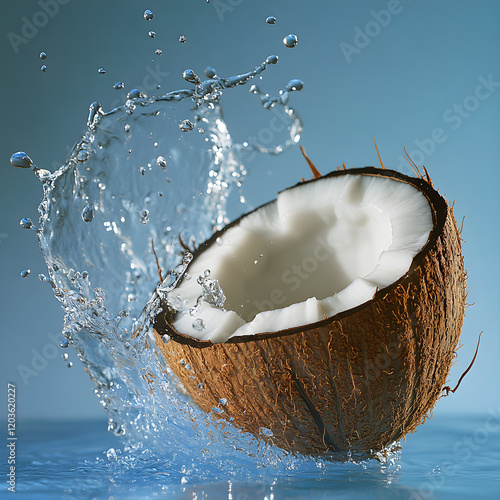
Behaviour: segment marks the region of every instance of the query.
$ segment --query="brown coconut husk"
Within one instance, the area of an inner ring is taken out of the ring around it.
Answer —
[[[413,178],[388,169],[367,167],[333,172],[327,176],[354,175],[381,176],[412,184],[426,196],[432,208],[434,227],[425,246],[414,259],[408,272],[396,282],[378,291],[370,301],[319,322],[283,331],[231,338],[226,343],[216,344],[198,340],[177,331],[173,325],[173,318],[167,308],[155,320],[156,345],[187,392],[201,409],[208,413],[216,406],[222,410],[221,415],[243,431],[262,437],[262,428],[271,430],[273,443],[285,450],[315,456],[350,452],[365,456],[379,451],[413,431],[422,423],[435,404],[447,380],[462,326],[465,304],[465,276],[460,237],[452,209],[426,178]],[[196,254],[204,252],[226,228],[199,247]],[[170,340],[164,343],[160,337],[170,335]],[[320,178],[308,182],[321,182]]]

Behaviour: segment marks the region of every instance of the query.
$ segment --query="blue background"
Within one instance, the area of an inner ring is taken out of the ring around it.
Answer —
[[[16,151],[26,151],[38,166],[52,170],[63,163],[70,149],[83,133],[89,104],[97,99],[106,110],[123,103],[127,90],[138,86],[151,95],[161,83],[161,92],[186,87],[181,72],[190,67],[201,75],[205,66],[214,66],[220,75],[227,76],[248,71],[274,52],[280,61],[264,73],[260,88],[274,94],[292,78],[302,78],[305,90],[294,93],[292,103],[305,122],[302,144],[323,174],[345,163],[349,167],[378,164],[372,138],[376,138],[385,166],[408,173],[412,172],[402,159],[404,145],[417,162],[425,164],[436,186],[454,205],[458,222],[465,216],[463,253],[468,271],[469,303],[461,339],[463,343],[449,380],[453,386],[472,358],[480,330],[484,332],[477,361],[455,395],[440,400],[434,412],[456,414],[500,408],[499,373],[500,340],[497,313],[500,302],[498,252],[500,125],[500,3],[496,1],[386,1],[318,1],[210,0],[136,1],[27,0],[4,3],[0,20],[1,122],[0,312],[2,337],[0,376],[5,399],[7,381],[18,384],[18,417],[43,418],[107,417],[92,393],[93,386],[73,351],[68,350],[74,368],[68,369],[60,356],[64,351],[58,347],[63,314],[48,285],[38,281],[37,275],[46,271],[34,232],[19,228],[19,219],[30,216],[35,223],[42,187],[32,173],[9,166],[9,156]],[[276,192],[309,175],[297,147],[278,157],[257,156],[248,166],[250,171],[244,191],[251,207],[273,198]],[[272,116],[260,108],[246,86],[223,94],[222,102],[229,128],[236,142],[264,133]],[[281,43],[287,33],[296,33],[300,43],[292,50]],[[156,14],[148,23],[142,16],[147,7]],[[126,89],[116,92],[111,85],[124,80]],[[276,25],[265,24],[269,14],[277,17]],[[31,268],[30,277],[20,278],[20,271]],[[38,57],[42,49],[48,56],[44,62]],[[155,39],[148,37],[149,29],[158,32]],[[185,45],[178,42],[180,34],[187,37]],[[97,74],[98,67],[106,68],[106,75]],[[492,82],[486,87],[477,88],[484,80]],[[161,57],[154,54],[156,47],[163,50]],[[47,64],[47,72],[40,72],[40,65]],[[233,214],[246,207],[232,207]],[[29,31],[28,23],[39,24]]]

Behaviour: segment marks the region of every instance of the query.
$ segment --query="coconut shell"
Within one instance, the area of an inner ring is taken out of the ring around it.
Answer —
[[[409,177],[391,170],[366,167],[333,172],[329,176],[350,174],[388,177],[412,184],[427,197],[433,212],[434,227],[424,248],[416,255],[408,272],[393,284],[377,292],[372,300],[320,322],[283,331],[230,339],[226,343],[216,344],[200,341],[176,331],[168,311],[158,314],[154,325],[157,348],[194,402],[207,413],[215,407],[221,410],[220,416],[228,420],[241,430],[262,437],[262,428],[271,431],[273,443],[286,450],[313,456],[352,453],[365,456],[381,450],[413,431],[426,417],[435,404],[447,380],[462,326],[465,304],[465,277],[460,237],[452,209],[427,180]],[[197,251],[203,252],[221,233],[217,233]],[[167,333],[171,339],[165,344],[160,337]]]

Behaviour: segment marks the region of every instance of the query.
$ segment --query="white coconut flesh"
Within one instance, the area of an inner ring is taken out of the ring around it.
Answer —
[[[226,297],[224,308],[217,308],[203,300],[196,316],[178,312],[173,323],[176,330],[197,339],[223,343],[231,337],[279,331],[317,322],[370,301],[377,291],[386,287],[405,275],[418,252],[425,246],[433,226],[432,210],[426,197],[411,184],[379,176],[346,174],[299,185],[279,194],[277,200],[255,211],[221,234],[220,238],[195,258],[187,270],[192,279],[184,279],[168,296],[179,297],[192,306],[201,294],[201,286],[196,279],[210,269],[210,279],[218,280]]]

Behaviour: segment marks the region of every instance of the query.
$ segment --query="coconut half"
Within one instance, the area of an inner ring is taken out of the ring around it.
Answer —
[[[192,398],[205,412],[220,406],[223,416],[245,431],[258,435],[265,428],[275,444],[291,451],[314,455],[348,451],[362,454],[379,451],[415,428],[433,407],[446,381],[462,326],[465,297],[465,281],[460,239],[451,209],[427,180],[409,177],[394,171],[368,167],[360,169],[343,170],[297,185],[280,193],[277,199],[238,219],[198,248],[186,274],[174,289],[163,295],[164,312],[156,317],[157,346]]]

